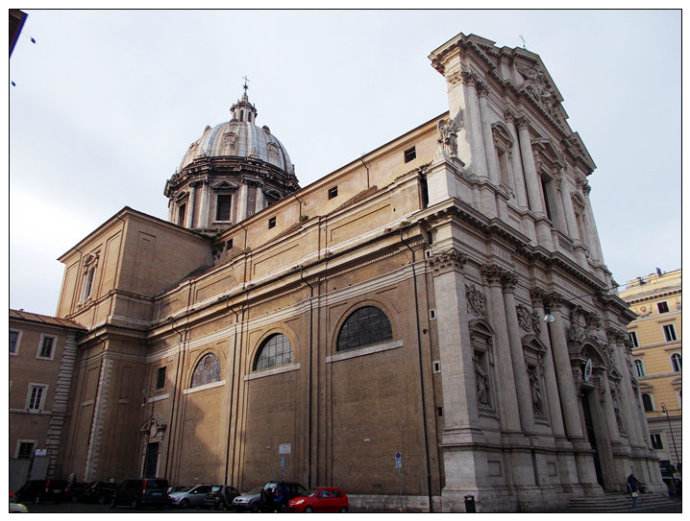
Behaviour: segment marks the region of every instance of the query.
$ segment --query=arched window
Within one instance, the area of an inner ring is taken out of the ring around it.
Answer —
[[[195,387],[218,381],[220,380],[220,365],[217,358],[214,354],[208,353],[201,358],[197,364],[196,368],[194,370],[192,377],[191,387]]]
[[[644,364],[642,360],[636,359],[638,360],[634,360],[634,362],[635,372],[637,377],[641,377],[645,376],[645,371]]]
[[[274,334],[265,341],[259,350],[252,370],[257,371],[270,369],[284,365],[292,362],[292,351],[290,343],[287,337],[281,334]]]
[[[344,322],[340,330],[337,341],[337,351],[342,351],[379,343],[393,339],[391,324],[384,312],[377,308],[372,306],[365,306],[354,311]]]
[[[652,397],[650,394],[644,393],[640,396],[642,397],[643,406],[645,411],[648,412],[654,411],[654,407]]]
[[[671,357],[672,367],[674,372],[680,372],[682,367],[682,363],[681,356],[679,353],[674,353]]]

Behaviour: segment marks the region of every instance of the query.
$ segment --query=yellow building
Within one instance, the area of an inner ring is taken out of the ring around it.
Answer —
[[[619,295],[639,317],[628,325],[633,357],[633,373],[637,376],[642,401],[647,417],[651,444],[657,453],[664,477],[671,477],[669,463],[678,468],[681,461],[681,413],[682,382],[681,375],[682,364],[681,343],[682,304],[681,269],[665,273],[659,270],[653,274],[630,281]]]

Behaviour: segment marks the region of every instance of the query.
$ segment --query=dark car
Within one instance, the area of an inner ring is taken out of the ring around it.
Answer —
[[[242,512],[257,512],[260,510],[263,487],[259,486],[254,488],[249,491],[235,497],[232,501],[232,510]]]
[[[234,498],[240,495],[239,491],[233,487],[222,485],[214,485],[209,493],[207,494],[203,504],[204,507],[208,508],[228,510],[231,509]]]
[[[288,503],[290,499],[300,496],[306,496],[310,493],[300,484],[295,482],[279,481],[269,481],[264,486],[261,493],[261,503],[260,507],[263,512],[284,512],[288,510]]]
[[[164,479],[130,479],[122,482],[115,493],[111,506],[113,508],[120,505],[128,506],[135,508],[146,506],[165,507],[169,506],[170,499],[167,493],[168,481]]]
[[[80,494],[76,495],[77,501],[88,503],[111,504],[118,487],[117,483],[111,482],[97,481],[89,484],[89,486],[82,490]]]
[[[21,502],[33,502],[37,503],[43,501],[51,501],[60,502],[67,499],[66,490],[69,483],[65,480],[31,480],[26,482],[16,493],[17,500]]]

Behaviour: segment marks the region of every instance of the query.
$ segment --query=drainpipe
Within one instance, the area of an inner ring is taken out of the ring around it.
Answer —
[[[428,499],[429,503],[429,512],[433,512],[433,506],[431,484],[431,472],[429,446],[428,438],[427,415],[425,399],[425,390],[423,372],[423,364],[422,343],[420,329],[418,290],[415,265],[416,261],[416,254],[414,250],[403,237],[403,230],[401,227],[400,232],[400,240],[405,247],[411,252],[412,258],[412,266],[416,324],[416,329],[418,348],[418,358],[420,381],[420,392],[423,423],[423,428],[425,452],[426,474]]]

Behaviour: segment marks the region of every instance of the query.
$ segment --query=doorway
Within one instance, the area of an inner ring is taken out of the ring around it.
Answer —
[[[602,472],[599,450],[597,443],[591,409],[589,404],[591,391],[587,391],[582,398],[582,403],[587,437],[593,451],[593,458],[597,481],[603,488],[604,482]]]
[[[144,463],[144,467],[143,478],[156,478],[157,468],[159,449],[159,442],[149,443],[147,445],[145,458]]]

